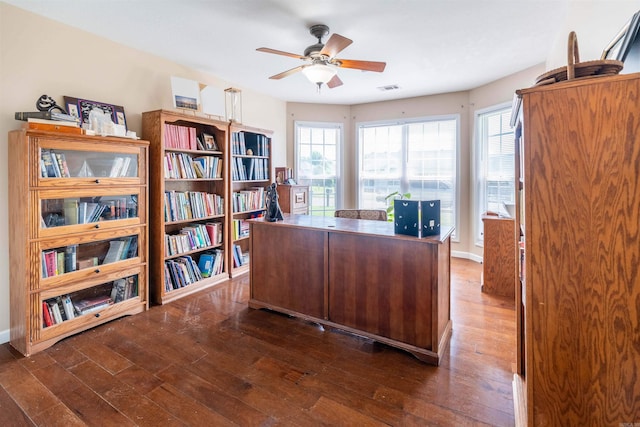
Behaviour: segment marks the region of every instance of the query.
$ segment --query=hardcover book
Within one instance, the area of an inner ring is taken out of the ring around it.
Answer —
[[[199,260],[198,267],[203,277],[206,278],[211,276],[213,271],[214,255],[205,253],[200,256]]]
[[[15,119],[17,120],[26,121],[30,118],[42,119],[46,120],[67,121],[76,123],[77,127],[79,124],[79,119],[75,116],[55,111],[50,112],[46,111],[37,111],[35,112],[15,112]]]

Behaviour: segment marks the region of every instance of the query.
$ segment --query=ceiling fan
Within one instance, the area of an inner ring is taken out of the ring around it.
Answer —
[[[301,59],[307,63],[269,77],[278,80],[300,71],[313,83],[317,85],[319,92],[323,82],[330,88],[334,88],[343,84],[337,73],[337,68],[347,68],[379,72],[384,71],[386,63],[382,62],[341,59],[334,57],[353,42],[353,41],[334,32],[324,45],[321,39],[329,33],[329,26],[318,24],[310,27],[310,34],[317,38],[317,43],[307,47],[302,55],[282,51],[264,47],[258,48],[257,51],[281,55]]]

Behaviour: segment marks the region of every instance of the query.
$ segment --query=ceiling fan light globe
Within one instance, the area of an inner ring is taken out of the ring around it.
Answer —
[[[319,83],[327,83],[337,74],[337,70],[333,67],[328,65],[322,64],[314,64],[304,68],[302,72],[308,79],[310,82],[318,84]]]

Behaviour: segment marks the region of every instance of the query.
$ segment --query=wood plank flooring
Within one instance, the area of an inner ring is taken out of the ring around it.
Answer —
[[[453,332],[449,348],[439,368],[425,364],[407,353],[363,338],[271,312],[248,309],[248,276],[240,277],[219,288],[205,291],[134,316],[126,317],[69,338],[36,355],[25,359],[7,344],[0,345],[0,426],[276,426],[479,426],[514,426],[512,394],[512,365],[515,360],[515,316],[512,300],[484,295],[480,290],[481,265],[468,260],[452,259],[452,308]]]

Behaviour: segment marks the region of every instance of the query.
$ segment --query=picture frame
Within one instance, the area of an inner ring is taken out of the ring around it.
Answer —
[[[218,147],[216,143],[215,138],[213,135],[206,133],[203,132],[201,135],[203,144],[204,145],[204,149],[208,151],[217,151]]]
[[[127,128],[126,118],[124,108],[120,106],[102,102],[72,97],[68,96],[63,96],[64,100],[65,108],[69,114],[79,118],[83,127],[89,127],[89,114],[93,108],[98,108],[111,115],[111,118],[114,123],[120,125],[124,125],[126,131]]]
[[[171,76],[171,80],[172,96],[174,108],[195,111],[200,111],[201,106],[200,93],[200,86],[199,82],[175,76]]]
[[[622,28],[605,48],[603,51],[601,58],[602,60],[609,59],[625,62],[632,46],[634,45],[640,29],[640,11],[638,11],[628,20]]]

